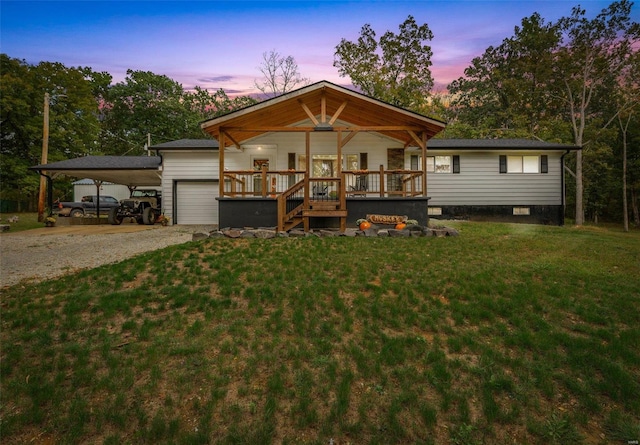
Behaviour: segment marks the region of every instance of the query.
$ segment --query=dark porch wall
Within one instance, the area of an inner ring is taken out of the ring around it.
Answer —
[[[418,220],[418,224],[427,226],[428,220],[428,210],[429,197],[399,198],[371,198],[347,198],[347,205],[348,211],[347,224],[355,227],[357,219],[366,218],[366,214],[399,215],[405,215],[410,219]]]
[[[231,198],[216,198],[219,202],[219,227],[272,227],[277,226],[277,203],[276,199],[268,198],[245,198],[241,199]]]
[[[277,226],[277,200],[269,198],[246,198],[242,199],[228,198],[216,198],[219,202],[219,227],[272,227]],[[355,227],[357,219],[365,218],[367,214],[402,215],[407,215],[409,219],[416,219],[420,225],[427,225],[428,221],[427,211],[429,198],[418,197],[414,198],[347,198],[347,208],[348,212],[347,225]],[[339,218],[311,218],[310,222],[311,228],[339,228]]]
[[[436,219],[460,219],[476,221],[484,221],[507,222],[539,224],[556,225],[564,225],[564,210],[562,205],[527,205],[517,206],[509,205],[505,206],[493,205],[486,205],[484,206],[431,206],[442,209],[442,215],[432,215],[431,218]],[[513,215],[513,207],[525,207],[530,209],[530,215]]]

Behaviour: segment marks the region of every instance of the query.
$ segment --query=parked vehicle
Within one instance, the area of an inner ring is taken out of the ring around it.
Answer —
[[[57,215],[62,216],[81,217],[87,214],[95,214],[97,211],[97,195],[90,195],[82,197],[80,202],[59,202]],[[112,208],[120,205],[117,199],[111,196],[106,195],[104,196],[100,195],[100,210],[101,214],[105,214]]]
[[[119,206],[111,208],[108,215],[108,222],[113,225],[118,225],[122,223],[125,218],[134,218],[138,224],[142,224],[153,225],[161,214],[161,192],[154,189],[137,189],[132,191],[130,198],[120,201]]]

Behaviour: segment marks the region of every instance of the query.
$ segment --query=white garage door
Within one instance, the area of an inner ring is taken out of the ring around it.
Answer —
[[[177,214],[175,220],[176,224],[218,224],[218,202],[215,198],[218,196],[219,188],[218,182],[178,182],[176,186],[176,208]]]

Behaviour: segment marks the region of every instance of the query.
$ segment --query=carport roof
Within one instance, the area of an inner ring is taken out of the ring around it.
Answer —
[[[30,167],[30,169],[40,172],[47,171],[53,177],[60,175],[104,181],[131,186],[161,186],[161,157],[157,156],[86,156],[57,162]]]

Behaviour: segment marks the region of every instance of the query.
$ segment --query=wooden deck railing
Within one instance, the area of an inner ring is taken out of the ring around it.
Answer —
[[[423,175],[421,171],[409,170],[385,170],[381,167],[378,171],[363,170],[351,171],[344,171],[346,194],[351,197],[364,197],[368,196],[387,197],[391,196],[400,197],[410,197],[421,196],[423,193]]]
[[[308,199],[318,201],[339,201],[341,197],[413,197],[423,195],[423,176],[421,171],[411,170],[385,170],[381,168],[377,170],[342,171],[342,178],[309,178]],[[306,172],[297,170],[271,171],[265,168],[261,170],[227,171],[224,174],[224,197],[240,198],[253,197],[276,198],[304,180]]]
[[[250,170],[224,171],[224,190],[223,195],[227,197],[241,198],[252,197],[270,197],[274,198],[287,190],[292,186],[304,178],[305,172],[292,170],[278,171],[268,171],[265,167],[261,170]]]

